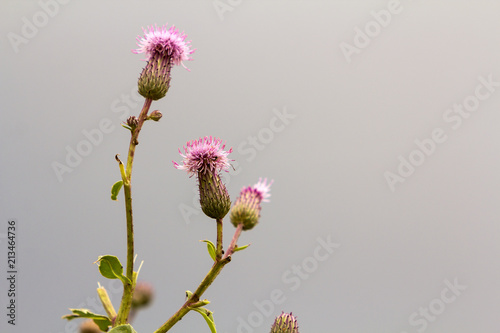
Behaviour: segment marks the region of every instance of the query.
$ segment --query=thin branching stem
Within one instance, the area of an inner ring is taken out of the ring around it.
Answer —
[[[114,326],[125,324],[128,322],[128,318],[130,311],[135,283],[135,279],[133,270],[134,256],[134,234],[133,223],[132,200],[131,185],[132,169],[136,146],[138,145],[138,137],[143,124],[147,117],[152,101],[151,99],[146,99],[139,116],[137,126],[132,130],[125,173],[126,178],[123,185],[124,189],[127,227],[127,251],[126,274],[127,278],[132,282],[128,283],[124,283],[124,291],[116,321]]]

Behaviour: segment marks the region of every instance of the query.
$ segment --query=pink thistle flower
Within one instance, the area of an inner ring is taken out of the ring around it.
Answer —
[[[163,98],[166,94],[170,86],[171,77],[170,73],[173,65],[181,65],[185,68],[183,61],[192,60],[189,56],[195,51],[190,49],[190,42],[185,41],[186,35],[180,32],[173,26],[168,30],[166,25],[159,27],[155,25],[143,30],[144,32],[144,37],[138,37],[137,42],[138,48],[131,51],[136,54],[145,53],[147,63],[140,76],[138,81],[139,93],[147,99],[156,100]]]
[[[183,33],[180,33],[173,25],[169,30],[166,25],[158,27],[156,24],[155,27],[151,26],[145,29],[143,27],[144,37],[137,37],[138,49],[131,51],[136,54],[145,53],[146,55],[146,62],[158,56],[169,58],[173,64],[185,67],[182,62],[184,61],[193,60],[188,56],[195,51],[190,48],[190,41],[185,41],[187,36]]]
[[[183,158],[182,165],[173,161],[174,167],[181,170],[186,170],[190,175],[196,174],[198,178],[201,208],[206,215],[215,219],[221,219],[230,211],[231,201],[229,195],[225,186],[220,179],[219,172],[223,170],[228,171],[231,161],[227,156],[232,152],[232,148],[227,151],[224,150],[225,146],[220,139],[214,138],[210,136],[187,142],[186,146],[184,146],[184,155],[179,148],[179,153]]]
[[[185,170],[191,175],[199,173],[205,173],[209,172],[213,174],[218,174],[221,170],[228,171],[231,161],[228,157],[228,154],[232,152],[232,148],[225,152],[225,144],[223,144],[221,139],[210,136],[187,142],[186,146],[183,147],[185,154],[183,154],[179,148],[179,154],[184,158],[181,165],[173,161],[175,168],[181,170]]]
[[[240,195],[237,199],[231,211],[230,217],[233,224],[236,227],[242,223],[242,230],[248,230],[253,228],[257,224],[260,217],[261,206],[261,202],[269,202],[268,198],[270,197],[270,188],[273,182],[271,180],[268,184],[266,179],[259,178],[259,180],[255,185],[242,188]]]
[[[262,178],[259,178],[259,181],[252,187],[254,191],[260,195],[262,203],[263,202],[269,202],[268,198],[272,195],[268,192],[270,192],[270,188],[274,180],[271,180],[267,185],[267,178],[263,178],[265,179],[263,181]]]

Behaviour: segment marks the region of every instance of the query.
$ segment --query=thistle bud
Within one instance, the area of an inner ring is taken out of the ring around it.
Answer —
[[[198,173],[200,200],[200,204],[203,212],[209,217],[216,219],[223,219],[229,211],[231,206],[231,201],[227,190],[225,186],[222,182],[219,175],[208,172]]]
[[[154,100],[159,100],[165,96],[170,86],[170,72],[172,65],[169,61],[169,59],[158,56],[149,61],[139,77],[138,84],[138,91],[143,97]]]
[[[80,325],[79,329],[79,333],[102,333],[102,332],[99,327],[93,320],[89,319],[90,320],[86,320]]]
[[[148,306],[152,301],[154,293],[153,290],[152,285],[148,283],[144,282],[140,282],[136,284],[133,295],[132,302],[132,308],[137,309],[139,309]]]
[[[276,318],[274,324],[272,325],[270,333],[299,333],[298,328],[298,324],[296,318],[290,312],[290,314],[282,312],[282,314]]]
[[[137,127],[138,123],[138,121],[137,117],[133,116],[131,116],[127,118],[127,122],[126,122],[129,127],[133,130]]]
[[[250,230],[258,223],[261,209],[261,202],[267,202],[267,199],[270,195],[270,188],[272,181],[267,185],[267,179],[259,179],[258,183],[251,187],[250,186],[242,189],[239,196],[231,210],[230,217],[232,224],[236,227],[242,223],[242,230]]]
[[[158,121],[162,118],[162,113],[158,110],[154,110],[148,117],[148,119],[150,119],[157,122]]]

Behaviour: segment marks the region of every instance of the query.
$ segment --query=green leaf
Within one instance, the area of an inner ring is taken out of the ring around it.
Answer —
[[[249,246],[251,245],[249,244],[239,247],[235,247],[233,251],[234,252],[240,251],[245,249]]]
[[[209,254],[214,261],[216,261],[216,250],[215,246],[211,241],[207,240],[202,240],[202,241],[207,243],[207,249]]]
[[[212,333],[217,333],[216,330],[214,321],[213,312],[205,308],[201,307],[191,309],[199,313],[203,316],[207,323]]]
[[[123,185],[123,181],[121,180],[119,181],[118,181],[112,186],[111,193],[111,199],[116,201],[117,199],[117,197]]]
[[[126,324],[124,325],[120,325],[115,327],[108,332],[109,333],[137,333],[130,324]]]
[[[107,278],[112,279],[120,279],[124,284],[126,283],[130,284],[132,282],[127,277],[123,275],[123,267],[120,262],[118,258],[115,256],[108,255],[104,255],[99,257],[97,261],[99,262],[99,270],[102,275]]]
[[[61,318],[65,319],[70,320],[77,318],[82,318],[101,319],[105,319],[109,320],[108,316],[96,314],[87,309],[71,309],[70,307],[70,310],[73,314],[66,315]]]
[[[71,310],[73,314],[66,315],[61,318],[63,319],[67,319],[68,321],[77,318],[88,318],[93,319],[93,320],[99,327],[102,331],[107,331],[108,327],[112,325],[112,323],[110,319],[106,316],[93,313],[90,310],[86,309],[69,309]]]
[[[112,324],[110,320],[108,319],[105,320],[101,319],[93,319],[94,323],[99,327],[101,331],[105,332],[108,330],[109,326],[112,326]]]
[[[122,127],[123,127],[131,131],[132,131],[132,128],[130,126],[123,124],[122,123]]]

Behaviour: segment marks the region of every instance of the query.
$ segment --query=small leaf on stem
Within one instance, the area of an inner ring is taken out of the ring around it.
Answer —
[[[73,320],[71,319],[80,318],[88,318],[93,319],[93,320],[99,327],[102,331],[106,331],[112,324],[111,320],[106,316],[93,313],[89,310],[87,309],[69,309],[71,310],[73,314],[66,315],[62,317],[62,319]]]
[[[212,333],[217,333],[214,321],[213,312],[207,309],[202,307],[199,307],[191,309],[201,314],[206,321]]]
[[[235,247],[233,251],[234,252],[240,251],[245,249],[252,244],[247,244],[247,245]]]
[[[127,324],[123,325],[120,325],[115,327],[109,331],[107,332],[110,333],[137,333],[133,328],[131,325]]]
[[[124,124],[120,125],[126,129],[131,130],[129,131],[133,131],[133,129],[129,126]]]
[[[120,262],[116,256],[107,255],[103,255],[105,256],[100,256],[96,262],[99,262],[99,270],[102,275],[107,278],[112,279],[120,279],[124,283],[130,284],[132,282],[127,277],[123,275],[123,267]]]
[[[119,181],[118,181],[112,186],[111,193],[111,199],[116,201],[117,199],[117,197],[123,185],[123,181],[121,180]]]
[[[214,261],[216,261],[216,250],[215,246],[211,241],[207,240],[202,240],[202,241],[207,243],[207,249],[209,254]]]

